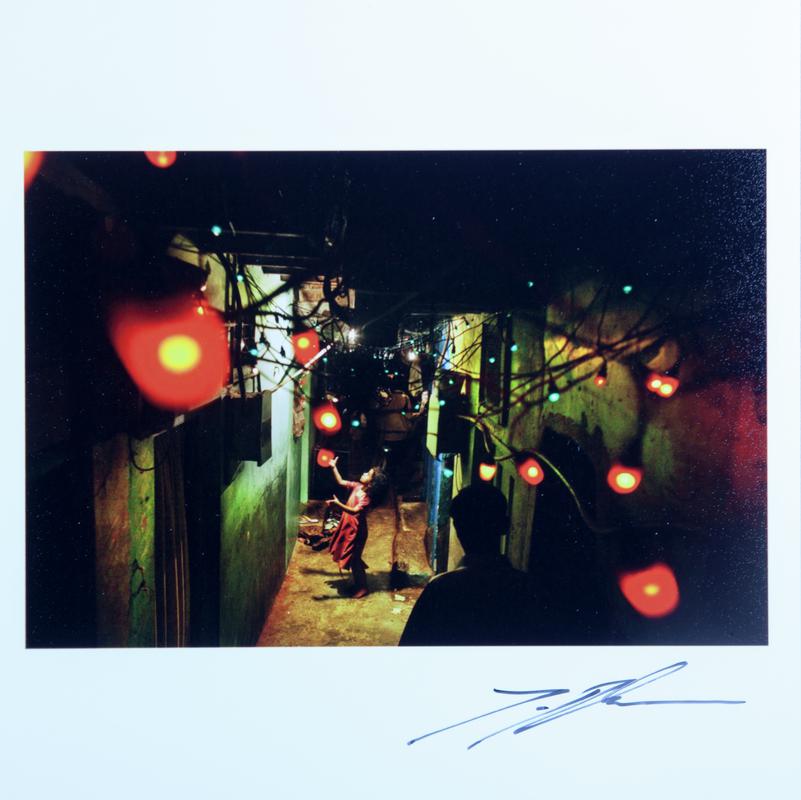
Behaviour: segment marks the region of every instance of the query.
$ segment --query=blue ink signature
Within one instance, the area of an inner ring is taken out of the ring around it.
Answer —
[[[638,678],[613,681],[597,684],[586,689],[583,695],[552,709],[547,706],[536,706],[538,714],[499,729],[471,743],[467,749],[471,749],[493,737],[511,730],[518,734],[597,704],[622,707],[680,704],[721,704],[726,705],[745,704],[745,700],[646,700],[623,702],[621,698],[634,691],[677,672],[689,664],[685,661],[681,661]],[[484,713],[425,734],[410,740],[406,744],[411,745],[430,737],[488,717],[494,714],[541,700],[570,693],[570,689],[520,690],[493,689],[495,693],[507,695],[530,695],[527,699]]]

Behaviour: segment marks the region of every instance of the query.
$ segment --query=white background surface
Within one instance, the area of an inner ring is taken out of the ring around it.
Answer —
[[[4,82],[1,167],[4,282],[2,332],[6,371],[2,394],[4,547],[0,568],[1,655],[0,770],[4,796],[12,798],[431,797],[445,793],[466,797],[737,798],[798,796],[801,743],[799,636],[799,80],[799,15],[797,2],[591,2],[506,3],[373,2],[199,3],[15,3],[1,14],[0,52]],[[397,651],[393,650],[28,651],[24,650],[24,534],[22,154],[23,149],[461,149],[740,148],[768,151],[770,646],[763,648],[595,648]],[[596,707],[517,736],[505,734],[467,752],[466,745],[500,725],[491,720],[407,747],[407,739],[501,705],[491,688],[573,688],[645,674],[681,659],[690,667],[641,693],[642,699],[745,699],[745,706]]]

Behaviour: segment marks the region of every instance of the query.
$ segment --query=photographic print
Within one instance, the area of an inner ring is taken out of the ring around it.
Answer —
[[[25,161],[26,643],[28,648],[267,647],[478,645],[758,645],[768,644],[765,150],[342,151],[341,152],[59,151],[28,153]]]
[[[4,792],[11,798],[347,797],[364,790],[385,796],[664,798],[791,796],[801,784],[799,455],[799,10],[796,3],[673,2],[445,3],[139,4],[114,11],[79,3],[12,6],[4,21],[9,113],[4,116],[6,302],[7,545],[1,560],[5,638],[2,729]]]

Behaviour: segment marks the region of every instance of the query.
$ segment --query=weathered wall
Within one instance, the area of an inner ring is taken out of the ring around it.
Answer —
[[[296,539],[298,504],[301,488],[301,466],[304,460],[304,439],[292,439],[293,382],[279,385],[284,369],[266,367],[261,386],[272,393],[272,456],[266,463],[240,462],[227,486],[219,484],[222,427],[198,422],[209,409],[198,411],[185,425],[187,451],[205,459],[203,464],[190,464],[200,470],[204,491],[220,492],[219,519],[203,519],[203,525],[212,525],[207,534],[219,538],[219,568],[216,567],[216,548],[200,544],[193,552],[188,584],[203,586],[204,597],[214,590],[214,603],[204,611],[216,608],[216,594],[219,590],[219,643],[223,645],[250,645],[256,641],[271,603],[279,588]],[[156,641],[156,617],[154,541],[154,502],[153,439],[131,442],[133,462],[130,458],[128,436],[122,433],[95,447],[93,455],[95,502],[96,597],[97,643],[103,646],[153,646]],[[205,618],[193,621],[197,643],[215,644],[217,624]],[[219,264],[210,258],[211,276],[208,286],[214,306],[221,298],[223,281]],[[284,331],[267,331],[273,352],[289,347]],[[262,276],[260,269],[250,272],[265,292],[275,288],[279,279],[275,276]],[[201,532],[190,518],[188,533],[191,549]],[[291,292],[279,298],[276,308],[286,310],[291,307]],[[197,480],[196,470],[186,474]],[[207,576],[209,564],[215,571]]]
[[[303,432],[299,445],[299,500],[301,504],[307,503],[309,499],[310,483],[310,460],[312,427],[311,420],[311,404],[307,402],[304,409],[305,421]]]
[[[286,476],[285,465],[276,461],[275,449],[278,442],[273,439],[274,456],[260,467],[253,462],[243,462],[230,485],[224,491],[222,497],[220,645],[224,646],[253,645],[257,639],[271,602],[277,592],[285,573],[286,545]]]
[[[440,515],[448,513],[448,530],[449,540],[447,569],[451,570],[456,568],[464,555],[464,551],[456,535],[452,520],[449,517],[449,507],[441,510]],[[450,489],[451,493],[451,498],[457,495],[465,485],[467,485],[465,477],[467,474],[469,480],[470,471],[468,467],[469,463],[469,457],[464,457],[458,454],[454,457],[454,473]]]
[[[155,533],[154,522],[154,470],[145,468],[152,467],[154,460],[153,437],[141,441],[132,440],[131,445],[134,459],[139,468],[131,464],[129,468],[129,508],[131,576],[130,624],[128,646],[141,647],[152,646],[156,638],[155,620],[156,602],[154,595],[155,578],[154,537]]]
[[[547,360],[556,370],[566,360],[593,353],[593,341],[581,342],[583,332],[595,337],[600,319],[589,313],[575,343],[568,343],[558,329],[573,314],[580,313],[594,293],[591,285],[579,289],[562,305],[556,304],[547,312],[516,313],[512,321],[512,337],[518,348],[505,356],[512,358],[511,411],[506,427],[497,413],[486,419],[499,438],[519,450],[537,448],[547,427],[577,443],[591,460],[595,476],[594,496],[583,498],[600,526],[648,526],[657,523],[699,528],[723,539],[735,528],[747,547],[748,537],[763,538],[766,508],[766,439],[765,394],[759,380],[745,374],[725,375],[716,369],[716,357],[729,346],[724,334],[712,327],[698,333],[707,346],[707,356],[686,352],[681,367],[681,386],[672,398],[660,398],[643,389],[644,371],[670,367],[678,354],[669,341],[640,369],[636,357],[648,340],[632,347],[628,355],[636,358],[608,362],[608,385],[598,388],[591,379],[601,364],[600,358],[591,358],[558,380],[562,395],[556,403],[546,402],[546,386],[532,386],[526,375],[538,372]],[[509,475],[515,479],[507,554],[519,569],[528,566],[537,489],[516,478],[512,462],[503,462],[504,483],[500,488],[508,495]],[[642,433],[643,483],[635,494],[619,497],[606,486],[607,470]],[[472,347],[480,331],[479,319],[473,317],[455,338],[452,359],[453,366],[475,377],[480,373],[480,348]],[[612,308],[604,320],[605,338],[611,342],[622,335],[644,311],[637,301],[627,301],[624,306]],[[472,452],[456,460],[457,479],[453,491],[470,481],[474,458]],[[428,431],[436,431],[437,412],[434,396]],[[480,412],[477,383],[473,381],[472,407]],[[755,543],[748,557],[757,557],[761,544]],[[502,459],[508,452],[500,445],[495,455]],[[458,552],[454,537],[451,552]]]
[[[221,512],[222,520],[220,563],[221,598],[220,603],[220,644],[226,646],[255,645],[268,611],[285,575],[286,565],[295,537],[299,493],[300,447],[292,438],[293,386],[291,380],[278,387],[284,370],[269,365],[263,372],[262,388],[272,391],[272,456],[260,467],[254,462],[242,462],[222,494]],[[249,273],[264,293],[270,292],[280,284],[277,276],[263,275],[259,268],[249,268]],[[266,333],[273,353],[284,347],[289,352],[290,347],[283,332],[272,330]],[[278,310],[291,311],[292,293],[278,295],[273,305]]]
[[[510,528],[507,546],[507,555],[514,566],[521,569],[527,569],[531,543],[531,532],[536,503],[536,488],[519,479],[514,471],[509,469],[516,481],[514,495],[509,511]],[[507,351],[505,355],[511,359],[511,376],[524,376],[541,370],[543,362],[543,320],[540,314],[517,315],[512,321],[511,334],[518,348],[514,353]],[[513,377],[510,386],[510,415],[504,438],[513,446],[520,450],[535,448],[539,442],[542,430],[542,405],[536,405],[529,409],[520,410],[514,405],[520,397],[525,397],[531,386],[525,377]]]
[[[623,503],[629,524],[648,525],[655,517],[670,519],[672,524],[696,527],[700,519],[708,527],[730,525],[734,520],[762,515],[766,505],[766,433],[765,398],[757,378],[743,374],[729,374],[711,353],[736,349],[736,343],[726,341],[727,333],[712,326],[696,328],[695,334],[709,351],[702,357],[697,350],[684,351],[680,374],[681,383],[675,395],[664,399],[643,389],[647,370],[670,368],[678,355],[675,342],[668,340],[641,369],[635,359],[608,362],[608,385],[598,388],[590,378],[602,363],[599,358],[592,359],[568,373],[561,382],[581,380],[562,394],[557,403],[544,403],[541,424],[577,441],[592,460],[596,472],[598,495],[597,513],[603,518],[617,516]],[[607,470],[642,433],[643,482],[637,492],[624,497],[613,495],[605,486]],[[631,303],[629,308],[617,310],[605,324],[605,340],[615,340],[644,311],[641,304]],[[561,361],[593,352],[590,347],[572,346],[557,354],[565,344],[562,336],[550,335],[545,337],[545,354],[557,366]],[[559,324],[563,309],[550,309],[549,324]],[[585,328],[596,330],[597,317],[589,316]],[[631,350],[632,355],[648,343],[648,339]]]
[[[129,477],[126,436],[120,435],[95,447],[93,453],[95,508],[95,547],[97,556],[95,563],[97,646],[124,646],[127,642],[130,589],[128,585],[130,573],[129,492]]]
[[[447,551],[447,563],[436,563],[437,570],[456,568],[464,553],[449,517],[449,500],[470,482],[473,454],[473,436],[469,435],[466,453],[455,455],[452,479],[441,475],[441,465],[436,461],[437,432],[439,424],[439,403],[438,386],[436,380],[433,385],[429,406],[426,441],[431,479],[428,488],[430,543],[434,544],[446,535],[448,539],[447,548],[439,547],[441,553]],[[481,336],[484,315],[472,314],[451,319],[449,325],[450,348],[443,355],[442,368],[455,370],[469,376],[470,407],[475,410],[478,406],[481,353]]]
[[[297,439],[290,435],[287,451],[286,511],[285,520],[286,527],[285,532],[285,568],[288,564],[297,541],[299,509],[301,494],[301,464],[303,460],[303,447],[302,436]]]
[[[154,552],[154,500],[153,471],[140,471],[130,460],[127,434],[118,435],[94,447],[93,460],[95,507],[95,541],[96,633],[98,646],[152,646],[155,642]],[[130,444],[138,466],[152,466],[153,447],[150,439]]]

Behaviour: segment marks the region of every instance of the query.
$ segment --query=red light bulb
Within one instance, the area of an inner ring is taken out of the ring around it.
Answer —
[[[24,152],[24,189],[26,190],[31,185],[39,170],[44,159],[44,153],[40,151]]]
[[[314,425],[322,432],[326,434],[335,434],[341,429],[342,425],[340,416],[333,404],[327,403],[319,406],[313,411],[312,417]]]
[[[333,451],[328,449],[322,448],[318,451],[316,461],[320,467],[328,467],[335,455]]]
[[[229,361],[225,326],[218,314],[212,311],[198,316],[191,300],[180,299],[148,305],[131,302],[118,306],[110,316],[109,332],[112,343],[123,365],[146,399],[154,405],[173,410],[186,410],[217,398],[228,377]]]
[[[634,467],[629,467],[617,464],[610,469],[607,476],[607,481],[611,489],[617,493],[622,494],[629,494],[635,491],[640,485],[642,478],[642,470]]]
[[[518,466],[518,474],[522,477],[524,481],[530,485],[536,485],[542,482],[544,475],[543,469],[537,460],[533,457],[529,457]]]
[[[479,466],[479,477],[485,481],[491,481],[495,476],[497,472],[497,464],[481,463]]]
[[[295,357],[298,362],[302,363],[306,363],[312,359],[319,351],[319,336],[314,330],[306,330],[292,336],[292,344]]]
[[[165,169],[171,167],[175,162],[177,158],[177,153],[174,151],[145,151],[145,155],[149,162],[156,167]]]
[[[663,397],[669,397],[673,395],[679,387],[680,383],[679,379],[671,376],[657,373],[651,373],[648,378],[646,384],[647,389],[657,395]]]
[[[641,615],[651,618],[657,618],[665,616],[673,612],[679,604],[679,590],[675,575],[670,567],[662,563],[657,563],[643,570],[622,574],[619,579],[619,586],[625,598]]]
[[[662,376],[662,383],[656,394],[663,397],[670,397],[675,393],[679,385],[679,380],[675,378],[667,376]]]
[[[598,372],[594,378],[594,382],[596,386],[601,387],[605,386],[607,384],[607,380],[608,366],[606,361],[604,360]]]
[[[646,387],[649,391],[653,392],[657,392],[662,384],[663,381],[662,376],[657,373],[651,373],[648,377],[646,383]]]

